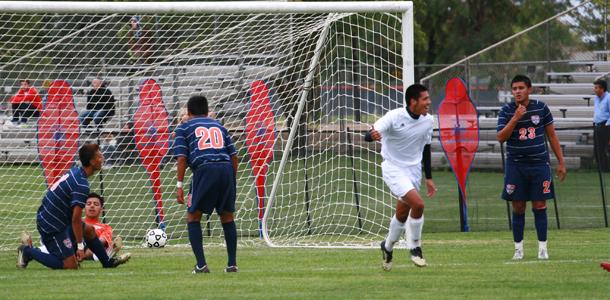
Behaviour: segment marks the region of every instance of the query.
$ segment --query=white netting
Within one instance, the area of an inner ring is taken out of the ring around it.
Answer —
[[[266,205],[293,122],[297,122],[296,133],[267,221],[268,236],[277,245],[368,245],[385,233],[394,202],[380,178],[380,158],[373,144],[365,144],[361,137],[367,126],[390,109],[402,105],[402,38],[400,13],[328,13],[313,14],[138,14],[0,13],[0,91],[2,127],[0,131],[0,226],[6,231],[0,238],[0,248],[15,247],[20,231],[27,230],[36,234],[36,212],[47,187],[47,174],[61,154],[75,157],[63,146],[70,138],[67,132],[77,130],[78,144],[99,142],[109,164],[90,180],[91,190],[106,196],[105,220],[127,244],[140,245],[148,229],[158,227],[152,164],[159,160],[160,190],[169,245],[188,243],[184,218],[185,208],[175,203],[175,164],[166,142],[165,125],[169,135],[180,121],[180,110],[192,94],[203,94],[209,99],[211,112],[231,131],[240,159],[238,176],[237,225],[241,243],[261,242],[254,158],[245,139],[264,136],[262,124],[272,129],[273,158],[269,162],[264,191]],[[56,115],[29,118],[25,125],[14,119],[11,99],[25,78],[38,90],[47,111],[58,99],[58,86],[68,83],[74,97],[62,98]],[[101,79],[116,101],[115,114],[99,126],[66,125],[87,110],[87,95],[95,78]],[[205,225],[204,237],[206,243],[222,242],[222,228],[214,214]],[[148,89],[156,82],[161,90],[162,109],[143,108]],[[249,113],[256,99],[266,99],[273,114]],[[318,62],[312,69],[312,88],[303,94],[305,82],[320,38]],[[295,120],[299,99],[307,95],[302,115]],[[42,149],[43,138],[56,143]],[[43,157],[50,146],[57,156]],[[257,123],[253,115],[269,116]]]

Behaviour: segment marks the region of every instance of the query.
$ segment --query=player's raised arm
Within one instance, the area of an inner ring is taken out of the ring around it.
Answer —
[[[498,119],[498,125],[497,140],[502,143],[509,139],[519,120],[523,117],[526,112],[526,107],[522,105],[518,105],[517,109],[515,111],[514,115],[509,119],[503,108],[500,113]]]

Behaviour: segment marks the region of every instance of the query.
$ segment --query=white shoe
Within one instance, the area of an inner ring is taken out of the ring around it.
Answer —
[[[522,260],[524,256],[523,241],[522,241],[518,243],[515,243],[515,250],[512,260]]]
[[[418,267],[423,267],[427,266],[427,263],[423,255],[421,247],[417,247],[415,248],[410,250],[411,257],[411,261]]]
[[[548,260],[549,258],[546,242],[539,242],[539,248],[538,255],[538,259],[543,260]]]

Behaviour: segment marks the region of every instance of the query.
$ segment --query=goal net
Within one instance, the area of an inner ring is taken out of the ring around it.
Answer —
[[[16,248],[20,232],[29,230],[37,240],[36,214],[45,192],[70,167],[78,164],[77,147],[90,142],[99,143],[106,159],[103,169],[89,179],[91,190],[106,198],[102,221],[111,225],[115,236],[120,235],[128,246],[142,245],[147,230],[160,227],[166,231],[169,245],[188,244],[184,206],[176,203],[176,176],[172,132],[179,123],[189,96],[204,95],[209,100],[211,115],[220,120],[232,135],[238,154],[236,219],[240,244],[266,244],[277,246],[369,246],[385,234],[395,201],[381,179],[379,145],[364,142],[362,136],[373,122],[389,110],[403,105],[402,92],[407,83],[413,83],[412,6],[410,2],[314,3],[259,2],[217,3],[56,3],[0,2],[0,226],[5,232],[0,238],[0,249]],[[223,243],[223,233],[216,214],[202,220],[205,244]],[[189,189],[191,173],[187,171],[185,192]]]

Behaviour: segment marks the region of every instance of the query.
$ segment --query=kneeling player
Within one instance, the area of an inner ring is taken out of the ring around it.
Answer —
[[[183,181],[187,165],[189,166],[193,174],[191,189],[192,193],[187,204],[187,226],[190,243],[197,261],[192,274],[210,272],[204,257],[202,231],[200,221],[203,213],[210,214],[215,210],[219,214],[226,241],[228,257],[228,262],[225,272],[237,272],[236,256],[237,240],[237,233],[234,218],[236,191],[236,175],[238,162],[235,149],[228,131],[217,121],[208,117],[208,106],[207,99],[202,96],[192,96],[187,103],[189,119],[176,128],[176,137],[174,145],[174,152],[177,158],[177,202],[183,205],[184,201]]]
[[[381,154],[383,158],[382,167],[383,178],[393,194],[398,197],[395,214],[391,220],[387,237],[380,245],[383,256],[383,269],[387,271],[392,269],[393,247],[402,235],[406,225],[408,233],[407,246],[410,250],[412,262],[417,266],[422,267],[427,266],[421,247],[421,236],[424,219],[423,215],[424,203],[418,191],[421,179],[422,158],[426,175],[427,196],[432,197],[437,191],[431,176],[431,160],[430,145],[434,123],[434,119],[428,112],[431,101],[426,87],[415,83],[409,87],[406,92],[407,107],[393,110],[389,112],[376,122],[365,138],[368,141],[376,140],[382,143]]]
[[[78,269],[78,261],[83,260],[85,253],[84,241],[97,257],[105,268],[113,268],[127,261],[116,258],[109,258],[102,244],[96,235],[93,226],[82,223],[82,211],[89,192],[89,184],[87,178],[100,170],[103,164],[103,156],[97,144],[85,144],[79,150],[79,158],[83,167],[73,167],[53,184],[47,191],[37,214],[37,228],[41,236],[42,241],[50,253],[43,253],[40,249],[32,247],[32,237],[25,232],[21,238],[21,244],[18,248],[17,268],[25,268],[31,260],[35,260],[52,269]]]

